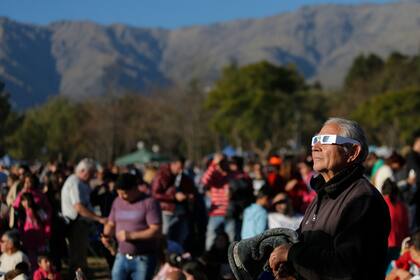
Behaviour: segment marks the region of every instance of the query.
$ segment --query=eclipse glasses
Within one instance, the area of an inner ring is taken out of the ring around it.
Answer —
[[[344,144],[353,144],[360,145],[360,143],[356,140],[350,138],[337,135],[316,135],[312,137],[312,140],[311,145],[313,146],[318,143],[321,144],[339,144],[337,145]]]

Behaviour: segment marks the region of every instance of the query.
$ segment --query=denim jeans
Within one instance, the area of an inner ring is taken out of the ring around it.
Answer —
[[[112,280],[125,280],[129,279],[136,280],[148,280],[152,279],[154,274],[157,262],[156,256],[152,255],[143,255],[135,256],[132,258],[127,258],[125,255],[118,253],[115,260],[112,271]]]
[[[238,235],[240,231],[240,226],[237,221],[233,219],[229,219],[222,216],[210,216],[208,221],[206,237],[206,250],[210,250],[210,249],[214,242],[215,238],[217,234],[223,231],[227,233],[229,237],[230,242],[238,240]]]
[[[179,215],[166,213],[162,213],[163,231],[162,229],[163,234],[167,235],[167,238],[178,243],[182,246],[184,246],[185,241],[189,233],[189,226],[187,217],[184,215]]]

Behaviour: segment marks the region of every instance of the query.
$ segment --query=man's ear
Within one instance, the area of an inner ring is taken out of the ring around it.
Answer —
[[[349,153],[350,154],[347,160],[348,163],[353,162],[360,156],[361,152],[362,149],[360,145],[353,145],[350,150]]]

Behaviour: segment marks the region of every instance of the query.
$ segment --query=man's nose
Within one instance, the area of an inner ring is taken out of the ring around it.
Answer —
[[[313,145],[312,146],[312,151],[321,151],[321,148],[322,146],[319,141],[317,142]]]

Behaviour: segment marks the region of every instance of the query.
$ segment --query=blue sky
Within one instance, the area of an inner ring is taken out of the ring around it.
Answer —
[[[192,0],[0,0],[0,16],[5,16],[19,21],[31,23],[44,24],[60,20],[88,20],[104,24],[121,23],[142,27],[154,27],[175,28],[199,24],[200,25],[229,20],[249,18],[258,18],[294,10],[305,5],[314,5],[324,3],[357,4],[366,3],[376,3],[393,2],[388,0],[373,0],[369,1],[353,0],[332,0],[328,1],[316,0]]]

